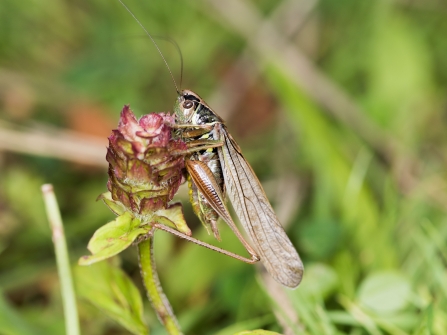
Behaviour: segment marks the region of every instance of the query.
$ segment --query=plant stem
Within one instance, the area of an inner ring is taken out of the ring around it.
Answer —
[[[65,319],[66,335],[80,335],[80,329],[75,295],[72,278],[67,248],[62,221],[56,198],[51,184],[46,184],[41,187],[52,234],[53,244],[54,242],[59,279],[60,277],[62,299]]]
[[[147,295],[160,321],[164,326],[170,335],[178,335],[182,334],[177,320],[174,314],[171,306],[161,287],[156,269],[153,250],[154,237],[153,233],[146,239],[138,244],[140,269],[146,290]]]

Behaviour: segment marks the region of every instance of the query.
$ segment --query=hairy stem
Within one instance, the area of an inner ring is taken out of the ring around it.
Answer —
[[[153,249],[154,238],[153,233],[146,239],[138,244],[139,254],[139,261],[140,269],[147,295],[160,321],[164,326],[170,335],[177,335],[182,334],[179,325],[168,300],[161,287],[156,270]]]

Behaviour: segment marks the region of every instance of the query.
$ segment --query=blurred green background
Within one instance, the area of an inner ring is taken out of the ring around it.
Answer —
[[[440,0],[358,1],[354,0],[210,1],[177,1],[129,0],[125,2],[154,36],[169,37],[178,42],[184,57],[183,87],[196,91],[223,117],[251,163],[304,262],[306,270],[302,285],[295,291],[279,289],[253,267],[158,232],[155,249],[161,282],[186,334],[231,334],[239,330],[261,328],[291,334],[447,334],[447,219],[447,189],[446,178],[447,144],[446,86],[447,82],[447,2]],[[40,193],[41,183],[54,183],[64,220],[72,264],[87,252],[86,245],[93,232],[115,216],[95,198],[106,189],[105,149],[110,131],[116,126],[122,105],[129,103],[137,115],[171,110],[177,93],[167,70],[151,42],[118,1],[1,0],[0,11],[0,334],[60,334],[64,332],[63,314],[51,236]],[[129,334],[122,327],[84,299],[78,299],[83,334]],[[196,237],[214,243],[194,217],[184,186],[178,195]],[[122,268],[141,287],[136,252],[133,247],[121,255]],[[157,40],[179,84],[180,60],[174,47],[162,39]],[[146,301],[145,318],[153,334],[165,334]],[[219,246],[244,253],[230,232],[221,224],[224,241]]]

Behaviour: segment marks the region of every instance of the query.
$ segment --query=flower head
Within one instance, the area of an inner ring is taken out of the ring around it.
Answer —
[[[171,138],[171,129],[167,124],[174,122],[174,118],[168,114],[146,114],[138,121],[127,104],[121,113],[118,129],[114,130],[109,138],[109,145],[106,158],[109,163],[109,178],[107,186],[112,195],[112,199],[121,203],[137,216],[149,215],[158,210],[166,207],[168,202],[172,200],[182,181],[182,170],[184,166],[184,160],[182,155],[174,154],[187,149],[185,142]]]

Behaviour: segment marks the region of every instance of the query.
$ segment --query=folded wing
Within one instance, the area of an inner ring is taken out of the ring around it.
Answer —
[[[275,280],[288,287],[294,288],[298,286],[302,278],[303,272],[303,264],[298,254],[284,230],[274,212],[259,181],[251,167],[243,156],[238,145],[226,130],[224,125],[219,124],[220,139],[224,141],[224,145],[218,148],[218,151],[228,195],[235,211],[244,228],[250,237],[265,267]]]

